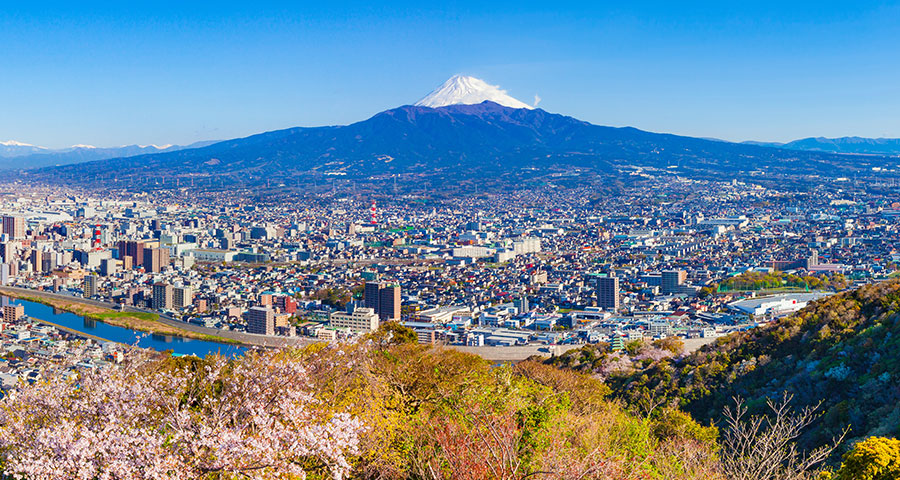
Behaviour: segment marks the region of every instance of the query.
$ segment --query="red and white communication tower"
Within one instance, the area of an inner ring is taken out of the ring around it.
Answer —
[[[92,242],[92,249],[100,249],[101,243],[101,225],[96,225],[94,230]]]
[[[373,225],[377,223],[376,220],[376,202],[373,200],[371,204],[370,213],[370,223]]]

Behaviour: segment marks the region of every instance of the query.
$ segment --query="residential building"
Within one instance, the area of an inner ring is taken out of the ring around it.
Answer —
[[[144,269],[148,272],[157,273],[161,272],[165,267],[169,265],[169,248],[145,248],[143,252],[144,257],[143,262]]]
[[[144,243],[139,241],[118,241],[118,258],[123,261],[123,265],[125,269],[129,269],[136,265],[142,265],[144,257]]]
[[[247,316],[248,323],[247,328],[248,333],[267,335],[274,335],[275,331],[275,313],[273,309],[268,307],[257,306],[249,309]]]
[[[598,306],[606,310],[613,311],[618,310],[619,306],[620,289],[619,284],[619,278],[614,276],[608,276],[606,277],[600,277],[596,279],[597,288]]]
[[[113,275],[121,271],[122,261],[117,259],[105,258],[100,261],[100,271],[101,275],[106,276]]]
[[[13,261],[16,256],[16,252],[15,245],[10,242],[4,242],[0,244],[0,255],[5,263],[9,263]]]
[[[379,316],[373,308],[356,308],[352,313],[338,312],[332,312],[329,316],[330,326],[338,328],[348,328],[352,331],[358,333],[367,333],[377,330],[379,323]]]
[[[157,283],[153,285],[152,302],[152,308],[157,310],[166,309],[172,309],[174,301],[174,289],[172,285],[161,283]]]
[[[297,308],[297,301],[293,297],[285,295],[276,297],[275,302],[280,311],[285,313],[292,314],[296,312]]]
[[[666,270],[661,273],[661,290],[663,294],[671,294],[676,293],[686,280],[687,276],[687,272],[683,270]]]
[[[3,319],[8,322],[18,319],[25,315],[24,306],[20,304],[7,304],[2,307],[3,311]]]
[[[193,289],[189,286],[183,286],[179,287],[175,287],[173,291],[173,304],[174,308],[178,309],[182,309],[187,307],[191,305],[193,300]]]
[[[401,290],[399,285],[394,284],[382,287],[379,292],[379,300],[377,313],[382,321],[399,321],[401,317]]]
[[[84,277],[83,294],[84,298],[92,298],[98,295],[99,281],[99,276],[91,274]]]
[[[12,240],[17,240],[24,239],[26,236],[24,216],[3,216],[2,221],[3,232]]]

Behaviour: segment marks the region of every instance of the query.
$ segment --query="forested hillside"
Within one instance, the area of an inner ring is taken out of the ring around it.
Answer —
[[[735,396],[745,398],[752,411],[760,411],[767,397],[776,398],[787,392],[793,396],[793,403],[798,407],[821,404],[822,418],[807,431],[801,442],[804,446],[822,445],[848,428],[851,441],[875,435],[896,436],[900,433],[900,281],[891,281],[836,295],[817,302],[795,315],[770,325],[721,338],[716,343],[687,356],[630,357],[631,363],[611,370],[607,383],[618,397],[637,404],[671,404],[684,408],[703,424],[718,420],[724,406],[731,404]],[[584,353],[574,352],[568,355],[576,360],[555,359],[557,365],[575,362]],[[607,360],[598,364],[608,369],[613,362]]]
[[[729,338],[702,352],[677,360],[678,341],[628,345],[632,356],[609,356],[593,346],[555,359],[560,368],[532,360],[513,365],[494,365],[476,356],[438,347],[417,345],[415,332],[391,323],[359,343],[318,344],[302,349],[251,352],[237,359],[153,356],[134,352],[124,364],[106,369],[78,371],[25,385],[0,401],[0,469],[15,478],[58,480],[73,478],[140,479],[424,479],[509,480],[529,478],[619,480],[625,479],[728,480],[883,480],[899,478],[900,441],[870,435],[895,433],[895,357],[891,355],[900,285],[894,282],[829,299],[776,326]],[[832,451],[825,440],[849,421],[857,437],[868,436],[831,466],[821,463]],[[750,410],[758,410],[767,395],[780,396],[783,388],[795,392],[795,403],[767,402],[768,421],[739,406],[716,412],[731,393],[746,394]],[[809,429],[807,444],[822,443],[825,449],[794,449],[794,437]],[[826,416],[821,420],[803,404],[813,404],[824,398]],[[608,381],[573,371],[599,367]],[[676,407],[677,402],[700,415],[706,427]],[[621,400],[610,399],[610,384]]]

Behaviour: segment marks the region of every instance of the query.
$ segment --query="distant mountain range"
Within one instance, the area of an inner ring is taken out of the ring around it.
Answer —
[[[728,178],[750,175],[765,179],[805,176],[845,176],[895,170],[897,161],[888,157],[891,143],[886,140],[863,141],[807,139],[783,145],[728,142],[648,132],[629,127],[619,128],[594,125],[571,117],[550,113],[510,97],[504,90],[475,78],[456,75],[417,103],[381,112],[366,120],[344,126],[285,129],[216,143],[144,151],[135,146],[127,153],[104,152],[99,158],[97,149],[79,149],[58,154],[34,153],[15,159],[25,178],[39,181],[138,188],[191,185],[260,184],[282,184],[300,187],[326,177],[375,182],[390,179],[418,186],[450,188],[477,179],[480,184],[494,183],[502,189],[512,182],[557,182],[561,178],[582,177],[601,184],[600,177],[666,172],[695,177]],[[884,147],[872,155],[848,155],[843,153],[866,153],[878,143]],[[46,167],[28,169],[41,161]]]
[[[345,126],[285,129],[217,143],[200,148],[105,160],[35,170],[27,173],[32,179],[80,183],[96,181],[138,183],[147,179],[219,177],[223,183],[293,182],[299,177],[334,176],[361,179],[377,177],[432,177],[448,182],[529,172],[533,175],[579,171],[608,174],[643,168],[662,169],[688,175],[733,175],[737,173],[845,175],[885,163],[876,158],[847,156],[723,142],[647,132],[632,128],[603,127],[539,109],[509,108],[489,101],[474,105],[453,105],[437,108],[405,106],[383,112],[364,121]]]
[[[787,143],[765,142],[742,142],[746,144],[775,147],[787,149],[836,153],[882,155],[900,155],[900,139],[894,138],[868,138],[852,136],[836,138],[813,137],[796,140]]]
[[[0,142],[0,169],[9,169],[36,168],[49,166],[70,164],[121,157],[127,157],[144,154],[168,152],[192,148],[197,148],[216,143],[213,141],[203,141],[184,146],[172,145],[157,146],[153,145],[130,145],[118,147],[100,148],[89,145],[75,145],[71,147],[60,149],[54,149],[13,141]]]

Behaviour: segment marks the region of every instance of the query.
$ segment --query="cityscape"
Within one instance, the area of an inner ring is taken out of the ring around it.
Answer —
[[[605,343],[620,351],[628,340],[679,337],[693,350],[727,333],[769,322],[798,311],[813,299],[896,276],[900,254],[896,247],[898,204],[878,195],[862,197],[833,187],[802,196],[740,182],[697,182],[671,175],[609,203],[589,202],[581,191],[537,191],[524,194],[493,194],[461,202],[401,198],[389,203],[329,195],[247,204],[212,195],[192,201],[190,206],[164,203],[170,192],[145,195],[116,192],[97,198],[76,191],[6,186],[17,194],[3,196],[2,291],[13,297],[46,294],[94,301],[110,309],[150,313],[169,319],[168,326],[256,345],[341,341],[373,332],[384,322],[399,322],[415,331],[420,343],[448,345],[495,360],[523,360],[533,355],[554,355],[585,344]],[[28,338],[4,346],[9,353],[47,346]]]
[[[18,3],[0,8],[0,479],[29,480],[900,480],[900,69],[895,48],[900,7],[894,4],[778,2],[485,3],[231,2],[170,4]]]

